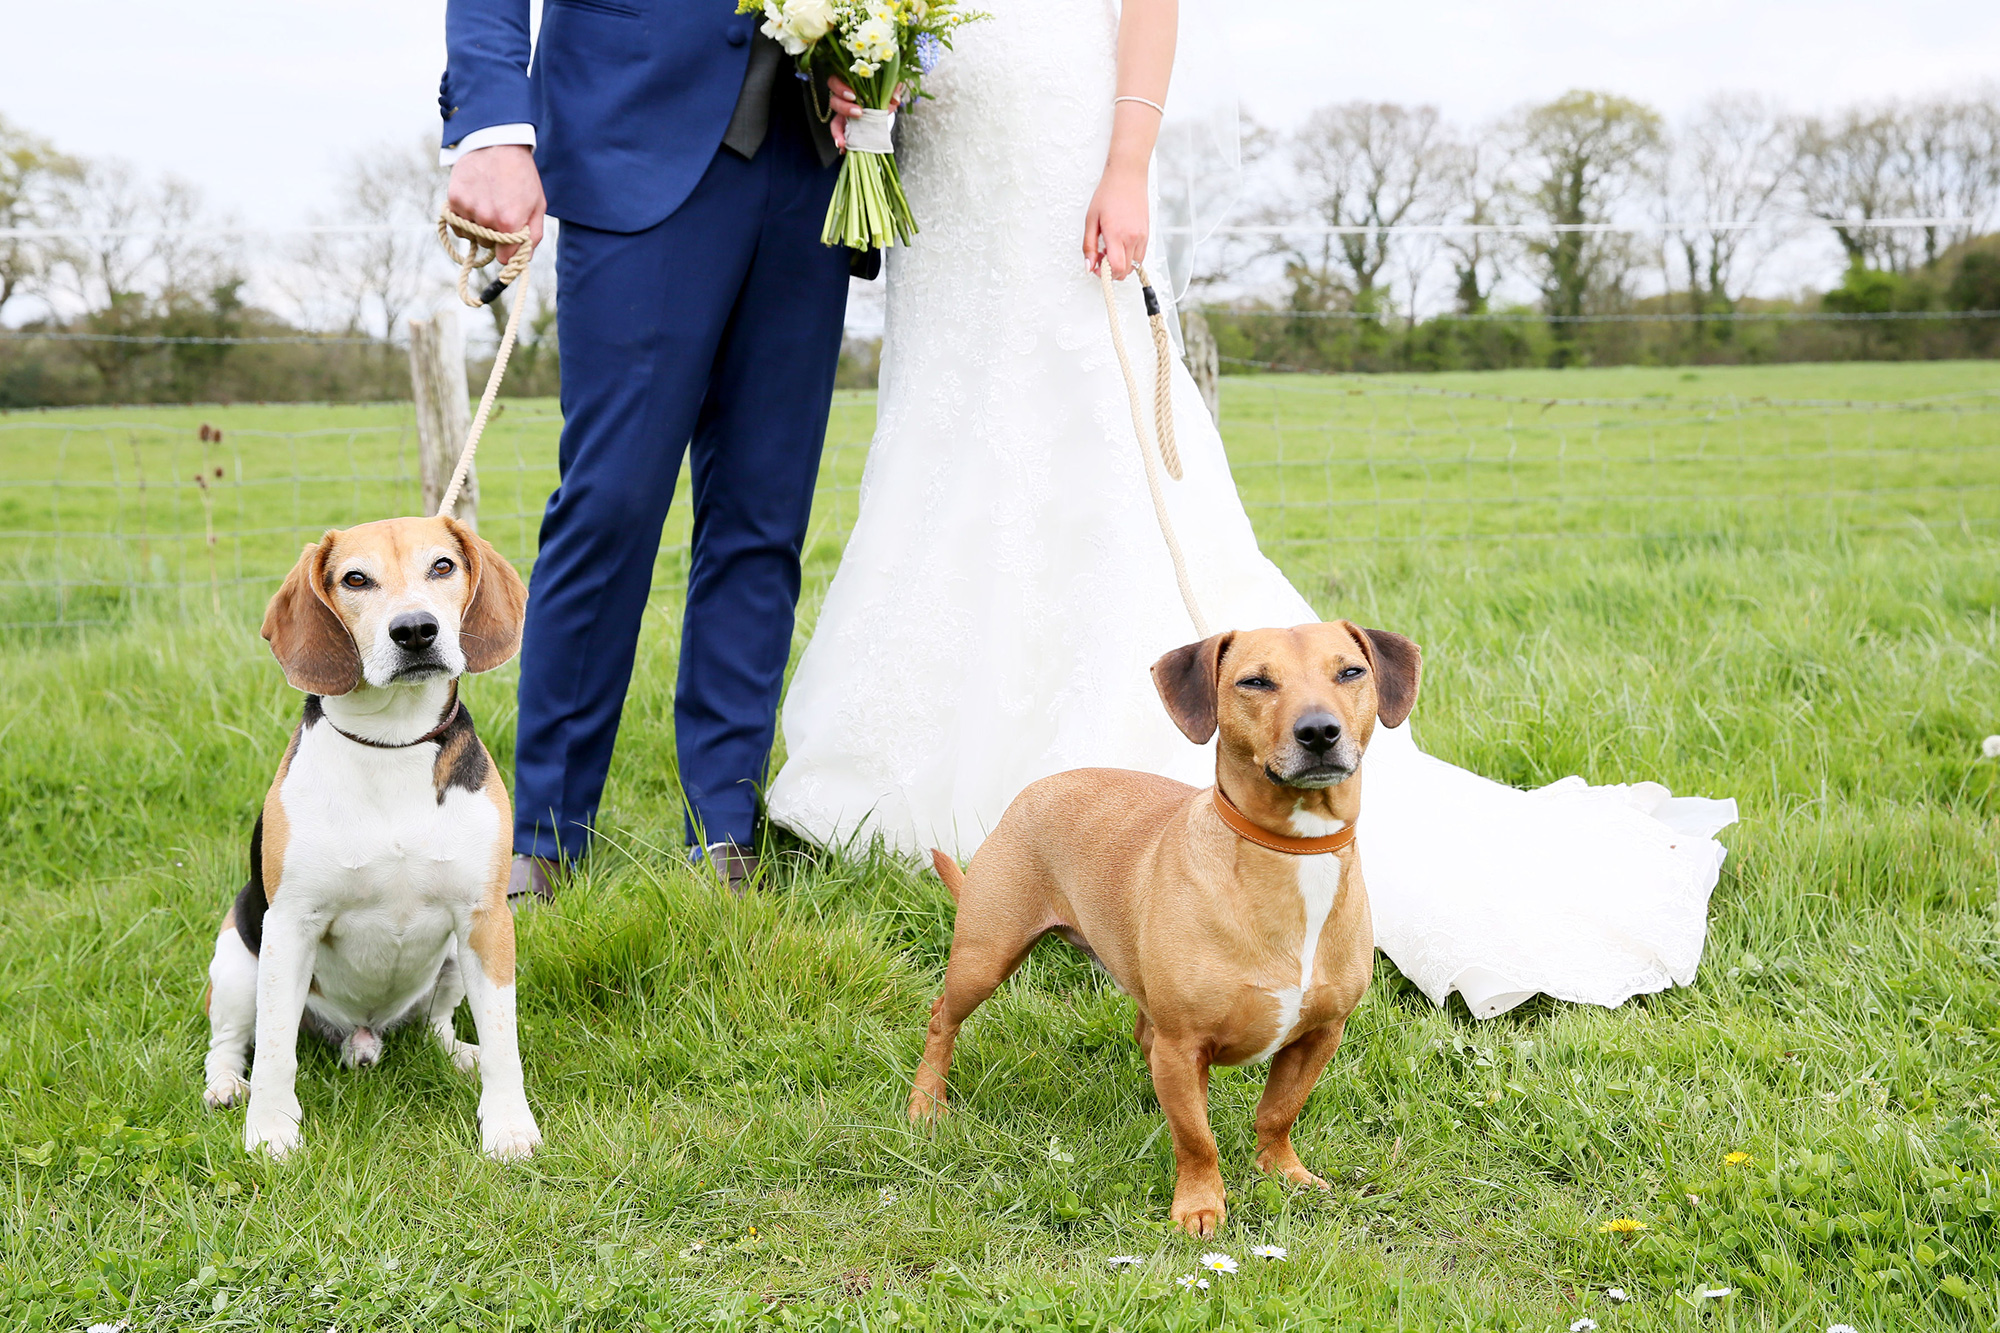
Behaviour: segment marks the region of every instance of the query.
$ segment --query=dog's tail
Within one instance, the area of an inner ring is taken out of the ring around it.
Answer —
[[[964,882],[963,873],[955,861],[941,850],[932,849],[932,862],[936,872],[944,883],[956,903],[960,900]]]

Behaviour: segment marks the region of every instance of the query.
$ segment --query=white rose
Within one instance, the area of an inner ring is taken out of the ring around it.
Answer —
[[[777,20],[768,20],[761,28],[763,34],[779,42],[789,55],[797,56],[805,52],[810,44],[802,40],[787,27]]]
[[[807,45],[816,42],[825,35],[834,22],[834,14],[831,0],[789,0],[786,9],[789,28]]]
[[[789,55],[796,56],[802,54],[810,45],[812,41],[801,36],[796,30],[787,6],[779,0],[764,0],[763,10],[768,20],[760,27],[763,34],[779,42]]]

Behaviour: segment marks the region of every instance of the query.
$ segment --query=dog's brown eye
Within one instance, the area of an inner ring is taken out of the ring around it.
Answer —
[[[1241,679],[1237,683],[1239,688],[1255,690],[1270,690],[1276,688],[1275,683],[1262,675],[1255,675]]]
[[[430,569],[430,576],[436,578],[446,577],[453,573],[456,567],[453,561],[448,558],[441,557],[434,562]]]
[[[1348,666],[1340,671],[1337,678],[1340,681],[1345,682],[1358,679],[1366,674],[1365,669],[1358,666]]]
[[[365,588],[370,583],[366,575],[359,571],[351,571],[342,577],[342,583],[349,588],[358,589]]]

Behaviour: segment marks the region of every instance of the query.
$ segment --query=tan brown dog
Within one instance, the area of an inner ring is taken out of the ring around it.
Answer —
[[[303,713],[251,834],[249,880],[222,921],[211,966],[205,1102],[215,1108],[246,1099],[245,1148],[282,1158],[300,1146],[302,1113],[295,1087],[297,1039],[303,1028],[339,1046],[343,1065],[370,1066],[380,1058],[384,1031],[424,1020],[460,1069],[482,1075],[479,1117],[483,1150],[499,1160],[527,1157],[541,1138],[525,1095],[516,1032],[514,930],[506,898],[512,830],[509,796],[458,695],[458,676],[498,668],[519,648],[526,592],[516,572],[490,544],[450,518],[405,518],[331,531],[304,552],[269,605],[263,631],[292,686],[306,692]],[[452,1014],[468,998],[480,1045],[457,1041]],[[246,1083],[243,1066],[253,1043],[257,1058]]]
[[[1156,775],[1113,769],[1081,769],[1045,778],[1022,791],[964,872],[940,852],[933,861],[959,904],[952,950],[908,1108],[913,1121],[944,1111],[954,1037],[969,1014],[1016,970],[1040,936],[1055,931],[1089,954],[1137,1003],[1136,1032],[1172,1133],[1178,1171],[1171,1220],[1194,1235],[1210,1235],[1225,1217],[1224,1185],[1206,1108],[1210,1066],[1272,1061],[1256,1117],[1259,1168],[1300,1183],[1326,1185],[1297,1159],[1290,1131],[1372,976],[1372,925],[1354,837],[1361,802],[1360,763],[1375,726],[1402,724],[1414,705],[1420,678],[1420,651],[1409,639],[1343,622],[1221,634],[1170,652],[1152,668],[1156,686],[1176,725],[1196,744],[1218,733],[1217,787],[1201,791]]]

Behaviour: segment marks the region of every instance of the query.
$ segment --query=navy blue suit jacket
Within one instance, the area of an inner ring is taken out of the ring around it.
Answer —
[[[446,18],[448,64],[439,89],[446,147],[481,128],[526,121],[537,128],[537,159],[551,215],[614,233],[641,231],[672,215],[699,182],[721,143],[742,89],[756,15],[734,13],[732,0],[547,0],[530,70],[529,0],[448,0]]]

